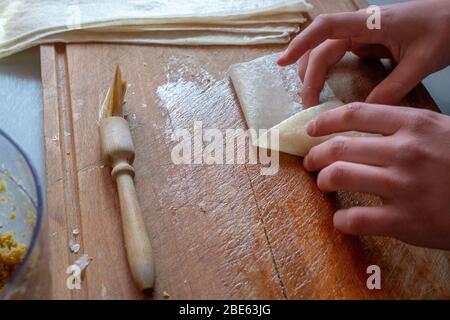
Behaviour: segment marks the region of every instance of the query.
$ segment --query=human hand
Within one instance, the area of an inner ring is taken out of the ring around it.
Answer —
[[[355,235],[377,235],[390,236],[415,245],[445,249],[450,249],[450,117],[434,112],[418,109],[360,103],[353,103],[321,114],[315,121],[309,124],[307,131],[310,136],[317,137],[345,131],[356,131],[381,134],[367,137],[335,137],[311,149],[303,162],[305,169],[309,171],[320,171],[317,181],[319,189],[325,192],[348,191],[368,193],[380,196],[383,200],[383,207],[355,207],[337,211],[334,216],[334,226],[344,233]]]
[[[321,15],[314,19],[311,25],[298,35],[290,44],[278,61],[279,65],[284,66],[292,64],[299,59],[299,73],[304,85],[302,96],[305,107],[313,106],[319,103],[319,96],[329,71],[349,50],[362,58],[393,58],[398,64],[391,74],[372,91],[365,102],[394,105],[398,104],[404,96],[428,75],[450,64],[450,1],[440,0],[428,0],[404,3],[381,7],[381,29],[369,30],[366,25],[369,15],[365,9],[356,12]]]

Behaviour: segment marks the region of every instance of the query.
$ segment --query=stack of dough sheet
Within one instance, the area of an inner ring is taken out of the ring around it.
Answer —
[[[231,66],[229,73],[247,123],[248,127],[255,130],[265,129],[253,143],[262,148],[271,149],[303,157],[308,153],[311,148],[334,136],[328,136],[317,138],[310,137],[306,132],[307,125],[321,113],[344,105],[335,96],[327,83],[319,98],[323,104],[304,110],[298,93],[302,90],[303,85],[299,79],[296,64],[282,69],[276,63],[279,54],[272,54],[252,61],[238,64]],[[278,131],[279,139],[278,146],[271,146],[269,137],[274,130]],[[363,134],[355,132],[349,132],[340,134],[354,136]]]
[[[37,1],[19,0],[0,0],[0,58],[39,44],[55,42],[108,42],[152,44],[197,45],[247,45],[269,43],[285,43],[289,41],[292,34],[299,31],[299,25],[305,21],[305,14],[313,7],[305,0],[253,0],[135,0],[131,1],[119,0],[41,0]]]

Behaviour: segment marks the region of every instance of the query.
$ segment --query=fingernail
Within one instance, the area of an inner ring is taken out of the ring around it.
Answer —
[[[306,131],[309,136],[314,136],[315,130],[315,121],[313,120],[308,124],[307,129]]]
[[[284,60],[286,55],[286,51],[284,52],[283,52],[279,58],[277,60],[277,64],[279,65],[283,65],[283,60]]]
[[[333,219],[333,224],[335,228],[343,232],[348,232],[346,229],[346,216],[340,212],[339,211],[335,213]]]
[[[307,156],[303,159],[303,163],[302,163],[305,170],[308,171],[309,171],[308,168],[308,158]]]

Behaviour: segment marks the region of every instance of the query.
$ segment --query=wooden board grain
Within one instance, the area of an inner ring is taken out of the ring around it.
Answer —
[[[449,255],[444,252],[413,247],[391,239],[368,237],[357,238],[340,234],[332,227],[332,214],[337,207],[350,205],[356,202],[370,204],[378,201],[368,196],[351,194],[323,195],[316,187],[314,177],[304,171],[298,158],[282,154],[280,161],[280,172],[274,176],[261,176],[259,165],[175,165],[171,160],[171,151],[175,143],[170,137],[175,128],[192,128],[194,121],[202,121],[204,126],[222,129],[246,127],[239,105],[226,74],[229,65],[281,50],[283,46],[245,47],[191,47],[90,44],[46,45],[41,47],[42,71],[43,78],[48,209],[50,224],[51,260],[54,298],[93,299],[144,299],[135,287],[129,274],[123,241],[116,189],[104,164],[100,152],[98,128],[98,108],[110,83],[115,63],[119,63],[129,84],[125,107],[136,147],[136,187],[154,250],[157,276],[154,298],[161,299],[165,290],[174,299],[208,299],[393,298],[448,298],[450,294]],[[341,66],[344,75],[351,78],[354,69],[366,76],[362,88],[346,88],[339,79],[330,79],[331,85],[339,97],[345,100],[359,99],[385,75],[380,62],[350,62]],[[80,255],[69,252],[68,245],[76,226],[82,231],[76,239],[81,245],[81,253],[87,253],[94,259],[86,271],[81,290],[67,290],[65,269]],[[312,17],[320,13],[355,10],[362,1],[312,1],[316,7]],[[366,286],[366,267],[372,264],[380,265],[383,273],[382,291],[369,291]],[[406,99],[405,104],[437,108],[421,85]]]

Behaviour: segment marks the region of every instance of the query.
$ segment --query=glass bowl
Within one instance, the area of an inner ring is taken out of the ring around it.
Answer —
[[[45,299],[49,297],[50,291],[49,255],[48,250],[46,228],[47,223],[43,208],[42,188],[38,181],[36,173],[26,155],[9,136],[0,129],[0,272],[0,299]]]

